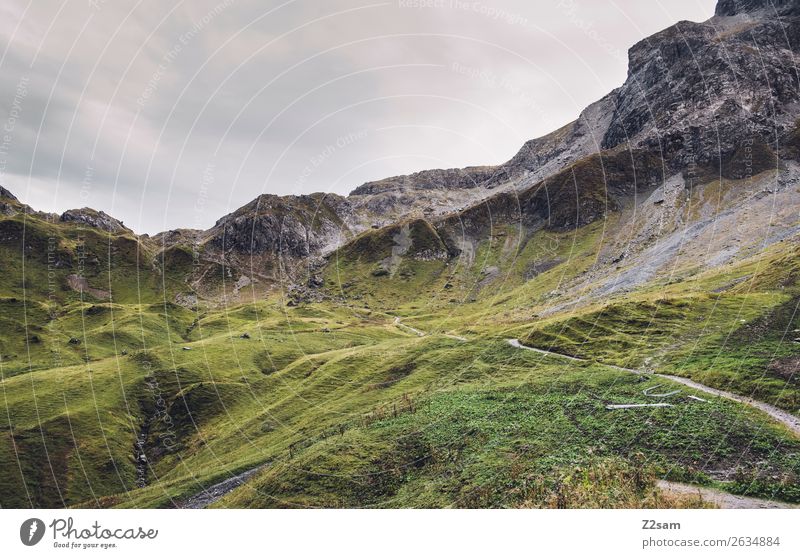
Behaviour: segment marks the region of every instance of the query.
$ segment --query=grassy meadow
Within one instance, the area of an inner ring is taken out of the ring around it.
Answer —
[[[661,378],[620,370],[618,366],[683,376],[795,412],[800,408],[800,386],[794,372],[800,358],[796,245],[785,243],[711,271],[652,280],[631,292],[560,306],[576,277],[592,270],[615,215],[573,231],[524,233],[512,225],[499,226],[457,257],[430,257],[450,250],[449,241],[424,222],[413,222],[404,230],[369,231],[328,258],[320,300],[292,303],[279,288],[270,293],[243,288],[236,297],[177,304],[190,289],[191,260],[171,267],[165,254],[125,233],[77,232],[64,225],[28,218],[24,240],[39,246],[28,253],[8,239],[2,246],[0,289],[0,504],[4,507],[174,507],[211,485],[261,466],[249,481],[211,505],[222,507],[675,507],[706,505],[661,494],[654,481],[666,479],[716,487],[734,493],[800,503],[800,441],[790,430],[750,406],[704,394]],[[76,243],[80,243],[90,292],[68,287],[76,263]],[[667,406],[611,409],[607,405],[654,403],[648,393],[675,391]],[[585,360],[577,361],[512,347],[507,340]],[[408,235],[410,249],[393,252],[398,234]],[[2,221],[9,239],[21,224],[16,218]],[[42,251],[72,264],[55,268]]]

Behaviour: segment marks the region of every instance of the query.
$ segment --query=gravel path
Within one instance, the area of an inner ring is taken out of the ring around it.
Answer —
[[[612,404],[606,405],[606,409],[612,410],[615,409],[627,409],[631,408],[654,407],[671,407],[674,405],[667,403],[653,403],[649,404]]]
[[[177,507],[181,509],[203,509],[222,498],[224,496],[247,481],[257,473],[266,467],[266,465],[259,466],[224,480],[207,488],[195,495],[177,504]]]
[[[706,393],[738,402],[760,410],[787,427],[795,434],[800,436],[800,419],[792,414],[769,404],[746,397],[707,386],[686,378],[666,374],[652,373],[602,363],[598,363],[615,369],[640,375],[647,374],[667,379]],[[569,356],[558,353],[526,346],[517,339],[508,339],[507,341],[511,346],[544,354],[581,362],[587,362],[587,360]]]
[[[659,376],[687,386],[700,391],[728,399],[736,401],[760,410],[767,414],[774,419],[786,426],[800,437],[800,419],[788,412],[763,402],[751,398],[709,387],[689,379],[677,376],[662,374],[655,374]]]
[[[402,323],[400,317],[395,316],[394,325],[400,328],[411,332],[421,337],[426,336],[425,332],[421,331],[417,329]]]
[[[798,506],[773,501],[734,495],[712,489],[667,481],[658,481],[659,488],[675,493],[686,494],[698,493],[706,500],[722,508],[743,509],[774,508],[797,508]],[[654,373],[651,375],[665,378],[703,392],[735,401],[759,409],[786,426],[800,436],[800,419],[789,413],[763,402],[707,386],[685,378],[670,375]],[[261,465],[220,482],[179,503],[177,507],[184,509],[200,509],[205,508],[243,484],[267,465]],[[508,344],[516,348],[578,362],[589,362],[588,360],[523,345],[518,339],[507,339]],[[609,408],[662,407],[671,406],[664,403],[649,404],[610,405]],[[400,317],[395,317],[394,325],[405,328],[420,336],[426,333],[401,323]],[[641,375],[646,373],[638,370],[603,364],[612,368]],[[464,341],[468,339],[447,335]]]
[[[397,327],[404,330],[408,331],[422,337],[427,335],[426,333],[420,330],[404,324],[399,316],[395,316],[393,324]],[[465,337],[453,334],[442,333],[441,335],[448,338],[464,342],[469,341]]]
[[[714,504],[720,508],[727,509],[795,509],[799,506],[778,501],[735,495],[714,489],[681,483],[659,480],[656,485],[663,491],[674,494],[685,495],[699,495],[703,500]]]
[[[550,356],[556,356],[573,361],[580,362],[588,362],[587,360],[562,354],[531,347],[524,345],[517,339],[507,339],[508,343],[513,347],[520,349],[527,350]]]

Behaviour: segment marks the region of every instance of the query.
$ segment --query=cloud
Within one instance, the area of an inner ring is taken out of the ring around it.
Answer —
[[[329,191],[346,193],[365,181],[427,168],[499,163],[511,157],[525,140],[547,133],[575,118],[583,107],[622,83],[626,71],[625,50],[638,40],[681,19],[702,20],[712,15],[714,0],[684,0],[643,5],[635,0],[532,2],[521,0],[439,0],[435,2],[343,0],[253,3],[230,0],[207,0],[173,4],[149,0],[123,5],[102,0],[28,3],[12,0],[3,4],[0,32],[7,46],[0,59],[0,122],[5,122],[15,106],[17,115],[7,141],[8,152],[0,181],[27,203],[42,210],[60,211],[78,205],[89,205],[115,215],[137,231],[152,233],[181,226],[204,227],[263,192],[290,194]],[[16,99],[21,81],[28,90],[23,100]],[[208,198],[199,214],[195,205],[200,196]]]

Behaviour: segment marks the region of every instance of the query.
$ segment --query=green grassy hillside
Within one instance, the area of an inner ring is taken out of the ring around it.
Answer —
[[[598,291],[609,276],[626,271],[619,262],[605,263],[616,234],[628,234],[624,202],[581,227],[535,226],[499,218],[488,227],[465,220],[459,234],[451,221],[414,220],[367,231],[328,256],[308,299],[287,296],[286,288],[246,291],[246,296],[202,299],[195,255],[179,243],[165,248],[124,231],[112,233],[20,214],[0,220],[3,275],[0,284],[0,471],[0,506],[167,507],[181,505],[204,488],[257,467],[263,468],[213,506],[274,507],[637,507],[702,506],[702,501],[669,499],[654,486],[660,478],[715,486],[736,493],[800,503],[800,438],[761,410],[646,374],[635,374],[618,366],[680,376],[798,413],[800,391],[796,371],[800,358],[797,278],[800,261],[796,241],[777,242],[722,265],[648,277],[624,291]],[[603,168],[622,183],[630,166],[598,159],[573,170],[596,202],[591,185]],[[202,272],[225,286],[237,279],[221,264]],[[508,338],[553,353],[549,355],[510,346]],[[659,402],[669,406],[612,408]],[[677,391],[665,400],[650,395]]]

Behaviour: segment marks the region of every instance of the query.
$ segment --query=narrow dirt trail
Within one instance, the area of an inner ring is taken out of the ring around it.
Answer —
[[[658,488],[665,492],[678,495],[693,495],[701,497],[704,501],[709,502],[723,509],[798,509],[797,505],[777,501],[758,498],[735,495],[718,490],[710,488],[663,480],[659,480],[657,483]]]
[[[468,339],[462,336],[451,334],[442,334],[444,337],[456,340],[463,342],[465,342],[469,341]]]
[[[176,504],[176,507],[180,509],[204,509],[243,484],[257,473],[266,467],[266,465],[261,465],[224,480],[205,489],[191,497]]]
[[[652,373],[601,363],[596,363],[618,370],[639,375],[645,374],[667,379],[706,393],[738,402],[760,410],[786,426],[800,437],[800,419],[787,412],[763,402],[707,386],[686,378],[664,374]],[[699,494],[703,499],[723,508],[739,509],[798,508],[790,504],[729,494],[718,490],[667,481],[658,481],[658,486],[663,490],[679,494]],[[267,465],[261,465],[224,480],[205,489],[191,497],[178,503],[176,507],[183,509],[202,509],[214,503],[243,484]],[[576,362],[593,362],[588,360],[523,345],[518,339],[506,339],[512,347]],[[406,329],[421,337],[427,334],[403,323],[399,317],[395,317],[394,325],[402,329]],[[615,408],[652,407],[665,407],[671,405],[664,403],[623,405],[611,406]],[[469,340],[459,336],[445,334],[445,336],[463,341]]]
[[[507,342],[513,347],[520,349],[527,350],[550,356],[557,356],[569,360],[579,362],[590,362],[585,359],[570,356],[562,354],[531,347],[524,345],[517,339],[508,339]]]
[[[800,419],[788,412],[766,403],[747,397],[703,385],[695,381],[682,377],[657,373],[652,373],[601,363],[596,363],[618,370],[641,375],[648,375],[663,378],[709,394],[738,402],[759,410],[765,413],[791,430],[795,435],[800,436]],[[523,345],[518,339],[508,339],[507,343],[516,348],[533,351],[538,353],[580,362],[593,362],[587,360]]]
[[[425,332],[422,331],[402,323],[400,316],[395,316],[393,324],[399,328],[404,330],[409,331],[421,337],[426,336]]]
[[[788,412],[766,403],[751,398],[709,387],[689,379],[677,376],[662,374],[654,374],[659,376],[701,391],[714,395],[736,401],[760,410],[786,426],[800,437],[800,419]]]
[[[408,331],[417,335],[418,336],[423,337],[427,335],[427,333],[413,327],[404,324],[399,316],[395,316],[394,319],[393,325],[403,330]],[[458,335],[445,333],[441,333],[442,336],[448,338],[460,341],[465,342],[469,341],[469,339]]]

